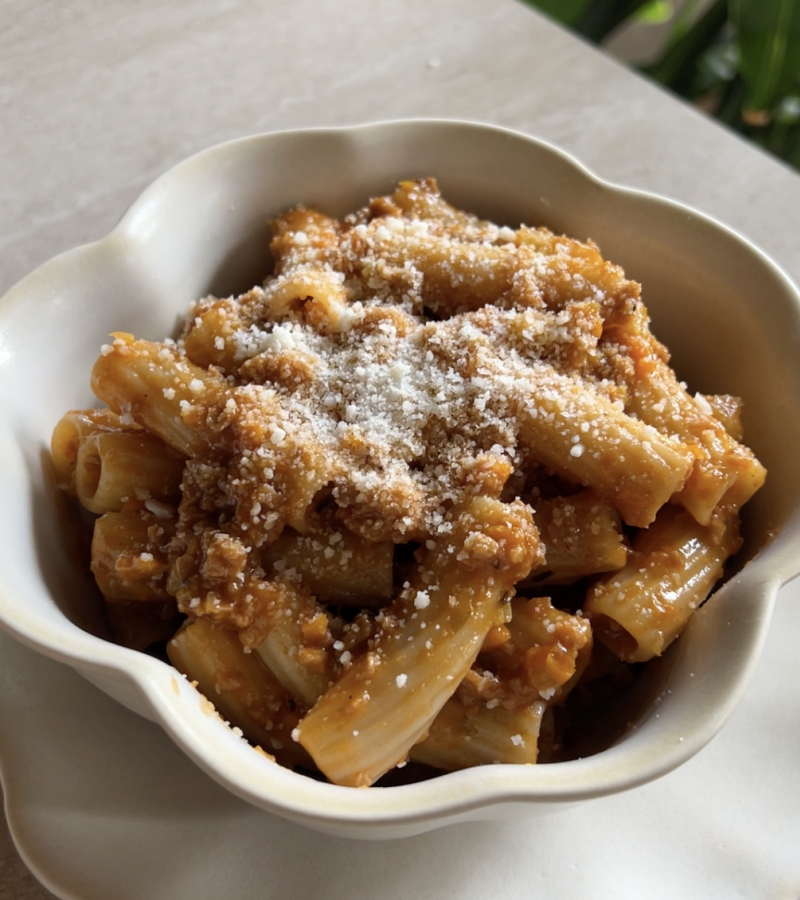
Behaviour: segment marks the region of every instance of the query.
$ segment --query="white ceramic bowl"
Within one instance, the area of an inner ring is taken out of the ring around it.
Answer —
[[[217,146],[180,164],[147,189],[108,237],[46,263],[8,293],[0,307],[0,484],[6,512],[0,521],[4,563],[0,579],[0,621],[14,636],[50,657],[63,661],[130,708],[159,723],[199,766],[238,795],[288,819],[343,836],[378,838],[415,834],[452,822],[542,811],[635,787],[672,770],[703,747],[731,714],[757,662],[777,589],[800,570],[800,468],[794,458],[800,443],[800,294],[785,275],[755,247],[718,223],[677,203],[603,182],[561,151],[528,137],[485,125],[437,121],[410,121],[256,136]],[[268,216],[300,201],[339,215],[392,188],[398,178],[435,175],[447,199],[462,207],[511,226],[523,221],[599,242],[602,252],[642,283],[657,335],[672,349],[674,366],[695,391],[732,393],[744,397],[746,439],[769,469],[768,483],[747,508],[746,552],[753,560],[702,608],[671,652],[668,690],[618,745],[586,759],[538,767],[495,766],[458,772],[403,787],[357,790],[321,783],[272,764],[205,712],[196,692],[167,664],[103,640],[86,597],[86,575],[76,563],[57,513],[56,490],[49,475],[47,446],[53,426],[65,410],[94,404],[87,385],[90,368],[110,330],[125,330],[153,340],[170,333],[190,301],[210,292],[225,294],[247,288],[264,277]]]

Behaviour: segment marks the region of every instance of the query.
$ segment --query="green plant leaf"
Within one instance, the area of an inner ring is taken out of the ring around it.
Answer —
[[[740,70],[746,86],[745,116],[756,122],[760,116],[768,121],[768,112],[779,98],[791,87],[800,75],[800,2],[796,0],[730,0],[731,18],[736,29],[740,52]]]
[[[652,0],[592,0],[586,7],[583,13],[576,21],[574,27],[577,32],[595,43],[599,43],[635,14],[643,7],[649,4]]]
[[[674,16],[674,7],[671,0],[649,0],[635,15],[636,21],[645,24],[651,24],[655,25],[662,24],[669,21]]]
[[[681,9],[675,14],[667,41],[667,48],[682,38],[691,27],[696,18],[696,13],[703,0],[688,0]]]
[[[668,46],[661,58],[642,70],[645,74],[680,94],[685,94],[689,89],[696,75],[700,59],[717,40],[727,21],[728,5],[726,0],[716,0],[702,16],[677,40]]]
[[[522,0],[528,5],[533,7],[566,26],[573,26],[593,0]]]

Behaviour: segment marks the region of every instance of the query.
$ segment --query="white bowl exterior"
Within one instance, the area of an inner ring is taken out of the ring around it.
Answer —
[[[158,722],[203,769],[240,796],[297,822],[344,836],[395,838],[461,820],[549,811],[564,804],[634,787],[679,765],[707,742],[731,713],[759,656],[776,590],[800,568],[800,473],[787,450],[800,444],[800,300],[789,279],[755,248],[712,220],[675,203],[602,183],[570,158],[544,143],[502,129],[466,123],[423,121],[257,136],[210,149],[175,168],[147,190],[108,238],[53,260],[11,290],[0,307],[0,459],[0,482],[9,512],[0,523],[6,562],[0,584],[0,622],[24,642],[71,665],[126,706]],[[263,279],[268,263],[268,216],[301,201],[340,216],[407,177],[435,175],[448,199],[461,207],[514,226],[523,221],[599,242],[604,253],[642,283],[657,335],[673,349],[676,368],[694,389],[743,395],[747,438],[771,471],[766,487],[751,505],[748,530],[750,549],[760,547],[769,528],[781,533],[695,616],[673,654],[670,690],[622,743],[589,759],[540,767],[492,767],[455,773],[403,788],[362,791],[322,784],[271,764],[207,712],[196,692],[166,664],[101,639],[102,627],[90,607],[80,608],[87,577],[71,558],[56,514],[57,492],[49,475],[47,452],[52,427],[65,410],[94,404],[88,388],[89,369],[109,331],[129,331],[154,340],[172,332],[191,301],[209,292],[231,294]]]

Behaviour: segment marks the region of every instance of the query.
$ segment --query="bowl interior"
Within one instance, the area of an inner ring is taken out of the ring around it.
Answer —
[[[706,742],[729,713],[758,655],[776,585],[797,573],[800,472],[787,450],[800,444],[800,303],[791,282],[753,246],[705,217],[676,204],[599,182],[578,164],[548,146],[503,130],[461,123],[404,122],[349,129],[258,136],[214,148],[176,167],[147,190],[108,238],[53,260],[10,291],[0,309],[1,487],[12,513],[0,523],[8,560],[0,585],[0,620],[26,642],[85,671],[98,683],[111,676],[132,679],[147,699],[145,706],[206,769],[248,799],[314,825],[348,817],[442,821],[444,810],[472,808],[509,796],[546,799],[590,796],[637,784],[676,765]],[[127,331],[152,340],[172,334],[190,302],[208,293],[228,295],[260,282],[269,270],[268,223],[271,214],[301,202],[339,216],[392,189],[398,179],[435,175],[448,201],[512,227],[522,222],[597,241],[603,253],[641,283],[657,336],[671,348],[675,368],[692,390],[737,394],[745,399],[745,437],[769,470],[768,482],[747,510],[745,555],[757,558],[696,616],[667,667],[672,693],[662,699],[659,716],[645,715],[633,736],[598,757],[511,775],[501,772],[461,773],[421,785],[384,791],[385,796],[405,791],[406,800],[392,812],[391,802],[312,782],[301,790],[291,772],[264,779],[225,744],[236,764],[222,761],[222,746],[199,721],[180,690],[169,697],[167,667],[97,639],[104,634],[76,540],[61,518],[47,457],[51,429],[65,410],[94,405],[88,382],[91,365],[110,331]],[[318,812],[322,796],[329,812]]]

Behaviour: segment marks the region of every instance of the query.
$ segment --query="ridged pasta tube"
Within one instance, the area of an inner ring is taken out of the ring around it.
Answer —
[[[213,623],[209,619],[200,618],[182,628],[168,644],[167,651],[173,665],[196,685],[224,719],[240,728],[244,735],[284,765],[308,764],[308,758],[302,748],[291,740],[291,734],[301,715],[293,698],[264,666],[256,655],[246,653],[236,633]]]
[[[465,702],[458,693],[449,699],[433,722],[426,738],[411,749],[411,760],[446,770],[455,770],[472,766],[498,763],[511,764],[534,764],[537,760],[539,735],[546,703],[539,701],[525,707],[509,711],[499,705],[488,707],[485,703]]]
[[[700,606],[722,574],[724,561],[738,550],[741,543],[737,515],[719,511],[708,525],[702,525],[687,511],[676,505],[667,505],[659,514],[653,525],[639,533],[634,541],[629,561],[623,569],[597,582],[589,591],[582,610],[591,620],[595,636],[626,662],[643,662],[660,655],[678,635],[696,608]]]
[[[320,769],[333,783],[366,787],[407,757],[410,748],[425,735],[430,725],[471,666],[496,617],[501,600],[540,558],[541,549],[529,511],[522,503],[506,504],[483,497],[473,498],[454,519],[452,533],[440,536],[399,598],[385,611],[375,642],[323,696],[299,725],[295,736],[309,752]]]

